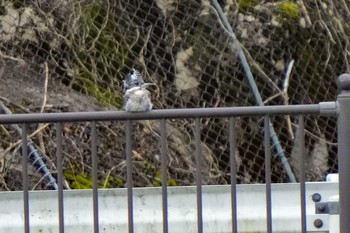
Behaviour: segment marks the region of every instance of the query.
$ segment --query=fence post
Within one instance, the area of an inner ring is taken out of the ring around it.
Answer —
[[[339,192],[340,214],[340,233],[344,233],[349,232],[350,226],[350,163],[350,74],[343,74],[338,77],[337,82],[340,92],[337,98],[338,105],[339,109],[339,113],[337,122],[338,128],[338,158],[339,180]]]

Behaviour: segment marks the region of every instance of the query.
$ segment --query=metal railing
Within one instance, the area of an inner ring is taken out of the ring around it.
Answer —
[[[128,212],[128,225],[129,233],[134,233],[132,158],[132,121],[137,120],[154,120],[159,121],[160,127],[161,163],[163,228],[163,232],[169,232],[168,216],[167,169],[168,164],[167,157],[167,134],[166,119],[189,118],[194,119],[195,156],[196,168],[197,232],[203,232],[202,186],[201,167],[202,154],[201,147],[201,118],[229,118],[228,136],[229,134],[230,159],[232,232],[237,232],[237,221],[236,170],[235,151],[236,145],[235,118],[243,116],[264,116],[264,133],[266,200],[266,232],[272,232],[273,228],[272,221],[271,196],[271,149],[269,125],[271,115],[299,115],[299,125],[298,136],[302,145],[304,145],[304,115],[315,114],[322,116],[338,116],[338,141],[339,175],[340,217],[340,233],[346,233],[350,227],[348,219],[350,215],[350,142],[350,125],[348,121],[350,117],[350,75],[341,75],[338,79],[340,93],[336,102],[325,102],[317,104],[288,106],[240,107],[193,109],[181,109],[155,110],[144,113],[130,113],[122,111],[94,112],[65,113],[0,115],[0,124],[22,124],[23,189],[24,211],[24,227],[26,233],[30,232],[29,192],[28,188],[27,123],[55,123],[57,134],[56,143],[58,191],[58,216],[59,232],[64,233],[64,195],[62,162],[63,158],[62,151],[62,144],[63,122],[72,122],[91,121],[91,136],[93,208],[93,219],[94,233],[99,232],[99,217],[97,165],[98,160],[97,153],[97,142],[96,121],[125,121],[126,153]],[[301,223],[300,232],[306,232],[305,186],[305,171],[304,162],[299,163],[300,177]],[[298,153],[301,157],[300,161],[304,161],[305,148],[300,145]]]

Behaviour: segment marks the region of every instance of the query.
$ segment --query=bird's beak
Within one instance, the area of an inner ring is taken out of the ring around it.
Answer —
[[[156,84],[154,83],[145,83],[141,85],[141,88],[146,88],[150,86],[156,86]]]

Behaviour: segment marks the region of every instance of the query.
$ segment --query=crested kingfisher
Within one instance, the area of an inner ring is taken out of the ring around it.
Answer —
[[[149,91],[146,88],[153,85],[157,85],[154,83],[145,83],[143,80],[142,75],[138,71],[133,68],[132,68],[130,72],[127,76],[123,82],[124,100],[124,109],[125,111],[134,112],[141,112],[150,111],[152,108],[152,104],[150,96],[151,96]]]

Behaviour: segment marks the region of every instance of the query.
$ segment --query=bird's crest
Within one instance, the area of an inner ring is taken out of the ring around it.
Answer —
[[[123,81],[123,89],[124,93],[128,90],[134,87],[141,87],[144,83],[144,81],[140,72],[133,68],[132,68],[130,72]]]

